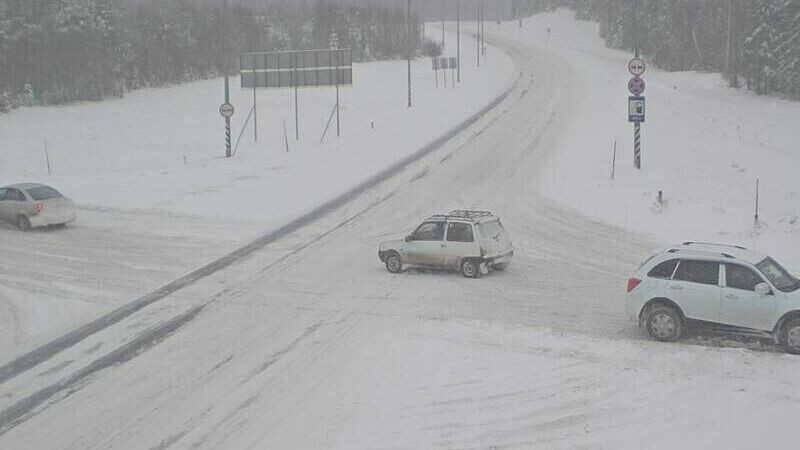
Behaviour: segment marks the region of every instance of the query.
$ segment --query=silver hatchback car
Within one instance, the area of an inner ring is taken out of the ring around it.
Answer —
[[[74,202],[51,187],[42,184],[32,183],[21,183],[7,186],[0,188],[0,220],[5,220],[14,223],[20,230],[25,231],[38,227],[53,226],[62,227],[76,219],[76,210]]]

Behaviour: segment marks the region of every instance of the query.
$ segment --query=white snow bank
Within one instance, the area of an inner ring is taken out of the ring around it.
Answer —
[[[546,194],[586,213],[612,223],[647,233],[666,243],[689,239],[743,244],[775,255],[800,272],[800,183],[800,103],[755,95],[748,91],[729,88],[717,73],[667,73],[649,66],[643,77],[646,81],[647,121],[642,127],[643,171],[633,169],[633,125],[627,122],[627,62],[632,54],[605,48],[596,23],[575,21],[571,12],[562,10],[555,13],[539,15],[527,20],[522,31],[513,23],[502,24],[501,32],[561,57],[580,82],[569,89],[573,90],[571,115],[559,118],[568,123],[566,132],[562,133],[537,179]],[[760,179],[760,227],[754,228],[756,179]],[[617,143],[616,179],[611,181],[612,151],[615,139]],[[663,191],[665,201],[662,207],[656,201],[659,190]]]
[[[354,86],[341,89],[341,138],[337,140],[335,117],[324,143],[319,142],[336,100],[334,88],[299,91],[300,141],[295,140],[294,91],[263,91],[258,93],[259,143],[254,143],[252,125],[245,130],[235,159],[224,159],[224,124],[217,110],[223,99],[223,81],[219,79],[166,88],[136,91],[121,100],[61,107],[23,109],[0,117],[0,184],[21,181],[49,182],[86,207],[100,206],[128,209],[153,209],[186,214],[262,221],[269,225],[281,224],[340,194],[435,139],[504,92],[515,74],[509,56],[493,50],[489,52],[490,64],[475,68],[473,40],[464,35],[462,39],[462,83],[453,88],[449,73],[447,88],[436,89],[430,58],[420,58],[413,62],[413,108],[407,108],[407,74],[405,61],[388,61],[354,65]],[[234,143],[252,104],[253,91],[239,89],[237,77],[231,79],[232,103],[237,107],[232,126]],[[49,178],[43,149],[46,141],[54,175]],[[448,34],[446,54],[455,54],[455,35]],[[290,150],[285,152],[284,121]]]

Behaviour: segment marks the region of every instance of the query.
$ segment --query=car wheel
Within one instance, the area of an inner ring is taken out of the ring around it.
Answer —
[[[480,277],[480,268],[477,262],[471,259],[467,259],[462,262],[461,267],[461,271],[463,276],[469,278],[476,278]]]
[[[782,338],[781,340],[784,345],[787,352],[793,354],[800,354],[800,319],[794,319],[787,322],[784,326],[782,332]]]
[[[26,216],[22,215],[20,215],[17,219],[16,223],[19,230],[26,232],[31,230],[31,225],[30,221]]]
[[[683,326],[680,314],[672,307],[659,305],[652,308],[647,312],[646,323],[648,333],[653,339],[663,342],[671,342],[676,340],[681,336]]]
[[[500,271],[504,271],[509,265],[509,263],[505,262],[507,263],[502,263],[494,264],[492,267],[493,270]]]
[[[387,270],[392,273],[398,273],[402,271],[402,261],[400,257],[397,253],[390,253],[386,258],[385,263]]]

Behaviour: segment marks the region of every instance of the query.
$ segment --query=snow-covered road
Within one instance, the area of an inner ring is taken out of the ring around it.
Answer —
[[[323,217],[228,268],[151,305],[39,365],[0,384],[0,448],[129,449],[206,448],[370,448],[706,448],[710,446],[752,447],[785,440],[792,432],[789,422],[800,409],[800,392],[795,375],[800,359],[781,354],[689,344],[663,345],[646,340],[624,316],[622,299],[625,277],[655,243],[630,231],[593,221],[544,197],[536,188],[541,166],[570,120],[570,107],[579,102],[575,69],[558,56],[503,35],[490,34],[491,41],[512,55],[523,74],[508,97],[478,122],[443,146]],[[425,216],[457,207],[488,209],[500,213],[517,249],[509,271],[470,281],[455,274],[412,272],[392,276],[377,261],[377,243],[403,234]]]

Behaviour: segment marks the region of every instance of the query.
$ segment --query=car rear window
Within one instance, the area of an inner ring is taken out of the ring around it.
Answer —
[[[447,241],[454,242],[474,242],[473,234],[471,225],[463,223],[449,223],[448,226],[447,237]]]
[[[487,239],[497,238],[504,230],[498,219],[493,221],[487,222],[479,224],[478,227],[482,236]]]
[[[686,281],[709,285],[719,285],[719,262],[699,260],[681,260],[675,273],[673,279],[675,280]]]
[[[32,198],[37,201],[58,198],[63,197],[59,192],[52,188],[47,186],[41,186],[34,188],[26,190]]]
[[[665,261],[657,265],[647,273],[648,277],[664,279],[671,279],[677,265],[678,261],[677,259],[670,259],[672,260]]]

